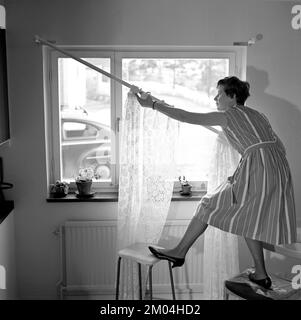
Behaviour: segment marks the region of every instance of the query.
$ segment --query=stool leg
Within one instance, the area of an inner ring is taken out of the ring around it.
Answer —
[[[120,271],[121,257],[119,257],[118,260],[117,272],[116,287],[116,297],[115,297],[117,301],[119,298],[119,285],[120,275]]]
[[[168,263],[169,267],[170,279],[172,291],[173,300],[176,300],[175,291],[173,277],[171,262],[169,260]]]
[[[138,269],[139,285],[139,297],[141,301],[142,299],[142,287],[141,272],[141,265],[142,264],[138,263]]]
[[[150,267],[149,265],[149,280],[150,294],[150,300],[152,300],[152,266],[153,268],[152,264]]]
[[[229,296],[228,289],[227,290],[226,286],[224,286],[223,297],[224,300],[229,300]]]

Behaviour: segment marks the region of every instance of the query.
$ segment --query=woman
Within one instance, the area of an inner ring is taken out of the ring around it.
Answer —
[[[259,112],[244,105],[246,100],[249,96],[249,83],[242,81],[236,77],[227,77],[218,81],[217,86],[218,92],[215,99],[218,111],[209,113],[194,113],[171,107],[162,101],[153,101],[149,94],[144,100],[136,94],[139,103],[144,107],[150,107],[176,120],[202,126],[221,126],[229,142],[242,156],[239,165],[232,176],[211,193],[204,196],[198,205],[195,213],[182,239],[175,248],[159,250],[153,247],[149,247],[150,251],[158,258],[173,261],[173,267],[182,266],[185,260],[186,253],[195,241],[206,229],[208,224],[221,229],[244,237],[253,258],[255,267],[255,272],[249,275],[250,280],[268,289],[273,285],[266,271],[263,253],[263,242],[275,245],[279,244],[292,243],[296,241],[296,221],[293,185],[288,162],[286,158],[284,146],[272,129],[266,117]]]

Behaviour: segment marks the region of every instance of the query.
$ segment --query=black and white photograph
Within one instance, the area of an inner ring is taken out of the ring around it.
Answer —
[[[223,301],[223,306],[245,300],[301,300],[301,2],[281,0],[44,0],[0,0],[0,300],[73,301],[74,305],[93,300],[93,319],[168,316],[202,315],[202,304],[206,301]]]

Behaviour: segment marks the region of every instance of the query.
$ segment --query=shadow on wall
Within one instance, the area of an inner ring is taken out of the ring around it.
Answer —
[[[296,156],[296,151],[301,150],[301,109],[297,107],[297,106],[282,98],[271,95],[265,91],[269,86],[270,82],[268,74],[266,71],[257,69],[250,65],[247,69],[247,80],[250,84],[251,88],[250,89],[251,96],[248,101],[250,106],[256,109],[259,108],[269,119],[277,134],[282,141],[283,141],[288,152],[288,156],[291,154],[295,156],[288,158],[293,168],[299,168],[299,156]],[[294,176],[294,181],[300,180],[299,177]],[[288,83],[283,83],[283,87],[289,85]]]

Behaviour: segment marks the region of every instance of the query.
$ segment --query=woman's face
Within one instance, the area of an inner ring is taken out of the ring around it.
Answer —
[[[233,98],[232,98],[225,93],[224,88],[223,86],[218,86],[217,88],[218,92],[214,99],[216,102],[217,107],[218,111],[225,111],[236,104],[236,98],[234,94]]]

